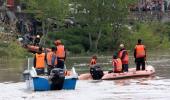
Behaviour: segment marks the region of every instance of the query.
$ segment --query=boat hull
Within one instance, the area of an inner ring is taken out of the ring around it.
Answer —
[[[154,67],[150,66],[146,66],[146,70],[144,70],[136,71],[136,68],[129,68],[129,72],[119,73],[109,73],[106,71],[105,70],[104,75],[101,79],[104,80],[110,80],[123,79],[137,77],[141,77],[152,76],[155,72],[155,71]],[[80,80],[91,80],[92,78],[90,74],[91,73],[84,73],[86,74],[82,74],[78,77],[79,79]]]

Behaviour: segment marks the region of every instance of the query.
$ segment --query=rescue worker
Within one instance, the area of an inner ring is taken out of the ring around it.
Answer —
[[[46,61],[48,66],[47,70],[48,68],[48,75],[50,75],[51,70],[56,67],[57,67],[57,62],[56,49],[57,48],[53,47],[52,46],[51,51],[47,52],[46,59]]]
[[[91,60],[90,62],[90,66],[92,66],[96,65],[97,61],[97,57],[98,56],[94,55]]]
[[[34,46],[39,46],[40,40],[40,35],[37,35],[34,41]]]
[[[57,40],[53,43],[55,43],[57,49],[56,53],[58,60],[57,68],[65,69],[64,68],[64,62],[66,58],[66,50],[64,46],[61,42],[61,40]]]
[[[145,47],[142,43],[142,40],[140,39],[138,39],[138,42],[136,46],[135,47],[134,51],[134,55],[136,66],[136,70],[141,70],[140,66],[142,65],[142,70],[145,70],[145,65],[146,55],[146,51]]]
[[[39,47],[39,51],[35,54],[34,61],[34,66],[36,69],[36,71],[38,75],[43,74],[44,74],[45,64],[45,53],[42,52],[42,47]]]
[[[120,44],[120,49],[118,53],[118,55],[122,62],[122,72],[128,72],[128,64],[129,60],[128,53],[124,46],[124,44]]]
[[[115,73],[121,73],[122,71],[122,63],[120,58],[119,58],[117,53],[114,53],[112,62],[113,70],[111,70]]]
[[[90,68],[90,72],[91,76],[94,80],[98,80],[102,78],[104,74],[102,69],[100,65],[97,64],[97,56],[95,55],[93,56],[92,57],[92,58],[89,65],[91,66],[89,66]]]

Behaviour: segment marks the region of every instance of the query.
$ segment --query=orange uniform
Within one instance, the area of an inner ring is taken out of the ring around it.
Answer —
[[[136,53],[135,57],[136,55],[136,58],[141,58],[146,56],[145,47],[144,45],[136,45],[135,47]]]
[[[122,72],[122,63],[120,58],[116,58],[118,59],[113,59],[112,64],[114,67],[114,72]]]
[[[51,51],[47,53],[47,65],[53,65],[52,62],[53,57],[56,56],[52,51]],[[55,59],[54,65],[57,65],[57,59]]]
[[[119,57],[120,59],[121,57],[122,64],[128,64],[129,60],[128,54],[126,50],[121,50],[118,55]],[[123,58],[122,57],[124,52],[126,52]]]
[[[62,60],[60,59],[65,59],[65,52],[64,45],[58,45],[57,48],[56,54],[59,59]]]
[[[92,58],[94,59],[91,59],[90,65],[95,65],[97,63],[96,60],[97,59]]]
[[[35,65],[36,63],[35,68],[45,68],[45,53],[41,53],[41,54],[36,53],[35,58],[36,56],[36,60]]]

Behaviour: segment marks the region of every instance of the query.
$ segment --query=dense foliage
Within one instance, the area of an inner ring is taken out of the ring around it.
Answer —
[[[28,4],[27,10],[32,11],[38,11],[38,13],[35,13],[35,17],[40,19],[44,23],[43,25],[44,35],[43,39],[44,41],[44,45],[48,46],[52,46],[55,39],[61,39],[64,44],[68,50],[74,53],[93,52],[105,52],[114,50],[118,49],[118,45],[123,42],[129,50],[133,50],[134,46],[136,43],[138,38],[141,38],[148,49],[166,49],[170,47],[169,36],[170,38],[170,29],[169,31],[170,24],[168,23],[154,22],[150,23],[144,22],[129,22],[127,17],[129,13],[128,6],[131,3],[135,2],[137,0],[27,0],[27,6]],[[55,31],[53,25],[54,23],[57,24],[57,28]]]
[[[3,41],[1,38],[0,43],[0,48],[1,46],[0,51],[0,56],[3,57],[18,58],[27,58],[25,57],[29,55],[25,49],[20,46],[22,45],[19,45],[17,41],[7,41],[9,42]]]

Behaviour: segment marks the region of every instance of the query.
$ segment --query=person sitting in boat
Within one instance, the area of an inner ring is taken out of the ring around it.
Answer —
[[[46,62],[48,66],[47,70],[48,68],[48,74],[49,76],[52,69],[57,67],[57,62],[56,49],[57,48],[53,47],[52,46],[51,51],[47,52],[46,57]]]
[[[38,75],[43,74],[44,74],[45,62],[45,53],[41,52],[43,51],[41,46],[40,48],[39,46],[39,51],[35,54],[34,61],[34,66],[36,69],[36,71]]]
[[[142,44],[142,40],[140,39],[138,39],[138,42],[136,46],[135,47],[134,51],[134,55],[136,66],[136,70],[138,70],[136,71],[141,70],[140,66],[142,65],[142,70],[145,70],[145,66],[146,54],[146,50],[145,45]]]
[[[112,64],[113,68],[112,72],[117,73],[121,73],[122,71],[122,62],[120,58],[119,58],[117,53],[116,52],[113,56]]]
[[[66,50],[64,46],[61,42],[61,40],[57,40],[53,43],[55,43],[57,49],[56,53],[58,60],[58,62],[57,67],[63,69],[64,69],[64,62],[66,58]]]
[[[100,65],[97,64],[97,57],[98,56],[94,55],[91,60],[90,63],[90,73],[92,77],[94,80],[98,80],[101,79],[104,74],[102,69]]]
[[[128,64],[129,60],[128,53],[124,46],[124,44],[120,44],[120,49],[118,53],[118,55],[122,62],[122,72],[128,72]]]
[[[90,68],[91,67],[97,64],[97,57],[98,56],[94,55],[91,60],[89,66],[90,64]]]

